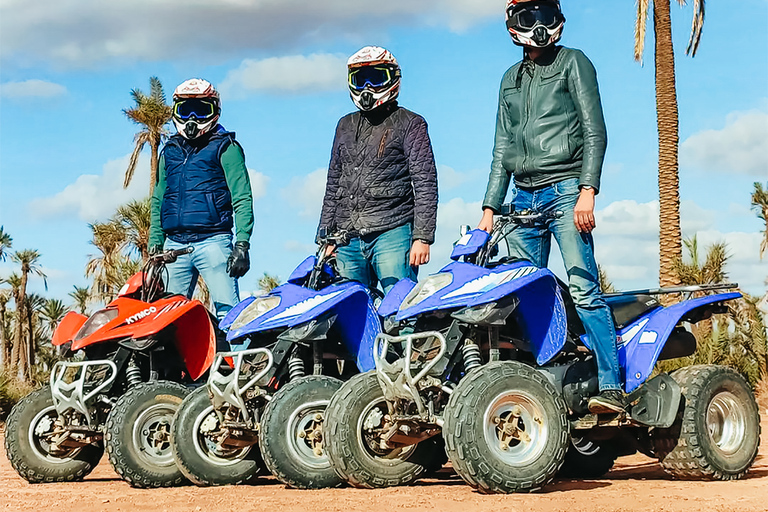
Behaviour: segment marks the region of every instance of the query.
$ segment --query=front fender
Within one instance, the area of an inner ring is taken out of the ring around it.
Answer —
[[[83,325],[87,320],[87,316],[71,311],[64,316],[64,317],[55,329],[52,339],[52,346],[60,346],[72,340]]]
[[[719,302],[741,298],[741,294],[736,292],[710,295],[678,303],[671,306],[657,309],[648,315],[640,318],[620,331],[621,344],[618,351],[619,364],[625,368],[625,391],[630,392],[637,388],[646,381],[651,374],[669,336],[677,324],[689,313],[698,308]]]

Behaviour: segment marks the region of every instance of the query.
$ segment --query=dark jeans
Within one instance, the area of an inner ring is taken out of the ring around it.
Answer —
[[[343,277],[357,281],[371,288],[375,288],[379,282],[386,294],[398,281],[404,278],[416,279],[416,272],[409,264],[410,249],[412,244],[412,227],[409,223],[383,232],[375,233],[352,239],[347,246],[341,247],[337,250],[337,256],[338,270]]]
[[[528,190],[519,188],[514,202],[516,210],[531,209],[538,211],[560,210],[564,213],[563,217],[550,221],[547,226],[518,228],[509,235],[510,253],[529,260],[540,268],[547,267],[552,235],[556,240],[561,252],[569,279],[569,290],[580,318],[588,335],[591,348],[597,362],[600,390],[621,390],[620,375],[617,353],[615,328],[611,312],[602,296],[599,284],[598,270],[594,255],[594,247],[592,235],[580,233],[575,226],[573,213],[579,194],[579,178],[572,178],[541,188]]]

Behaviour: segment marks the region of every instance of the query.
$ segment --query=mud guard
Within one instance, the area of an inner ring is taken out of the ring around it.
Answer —
[[[630,415],[633,420],[650,427],[663,428],[670,428],[676,419],[681,398],[681,389],[678,383],[669,375],[665,373],[653,378],[629,395],[628,400],[631,405],[630,410]]]
[[[378,307],[378,313],[380,316],[385,318],[398,312],[400,305],[406,297],[416,285],[416,282],[408,278],[404,278],[397,282],[386,295]]]
[[[675,326],[688,314],[698,308],[720,302],[740,298],[741,294],[737,292],[711,295],[690,300],[654,310],[651,314],[640,318],[620,331],[621,344],[618,349],[619,366],[625,368],[625,390],[629,393],[641,386],[651,374],[662,350]]]
[[[60,346],[72,340],[87,320],[86,316],[72,311],[68,312],[57,326],[52,338],[52,346]]]

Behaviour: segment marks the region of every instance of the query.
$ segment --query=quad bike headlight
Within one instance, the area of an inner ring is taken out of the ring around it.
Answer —
[[[86,321],[76,335],[73,341],[78,341],[91,335],[118,316],[118,310],[115,308],[108,308],[96,312]]]
[[[243,310],[240,314],[234,321],[230,327],[230,329],[238,329],[243,327],[260,317],[278,307],[281,301],[280,296],[270,296],[255,300]]]
[[[439,273],[431,276],[422,283],[416,285],[403,301],[399,310],[404,310],[412,307],[422,302],[431,296],[448,286],[453,282],[453,276],[449,273]]]

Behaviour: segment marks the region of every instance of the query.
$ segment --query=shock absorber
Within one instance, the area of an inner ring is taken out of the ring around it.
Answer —
[[[299,357],[298,351],[294,351],[290,357],[288,362],[288,366],[289,376],[291,381],[305,376],[305,372],[304,363],[301,357]]]
[[[462,353],[463,355],[465,372],[468,372],[482,365],[481,351],[478,345],[471,340],[467,340],[462,347]]]
[[[141,371],[134,361],[132,357],[128,363],[126,370],[126,379],[129,387],[132,387],[142,382],[141,375]]]

